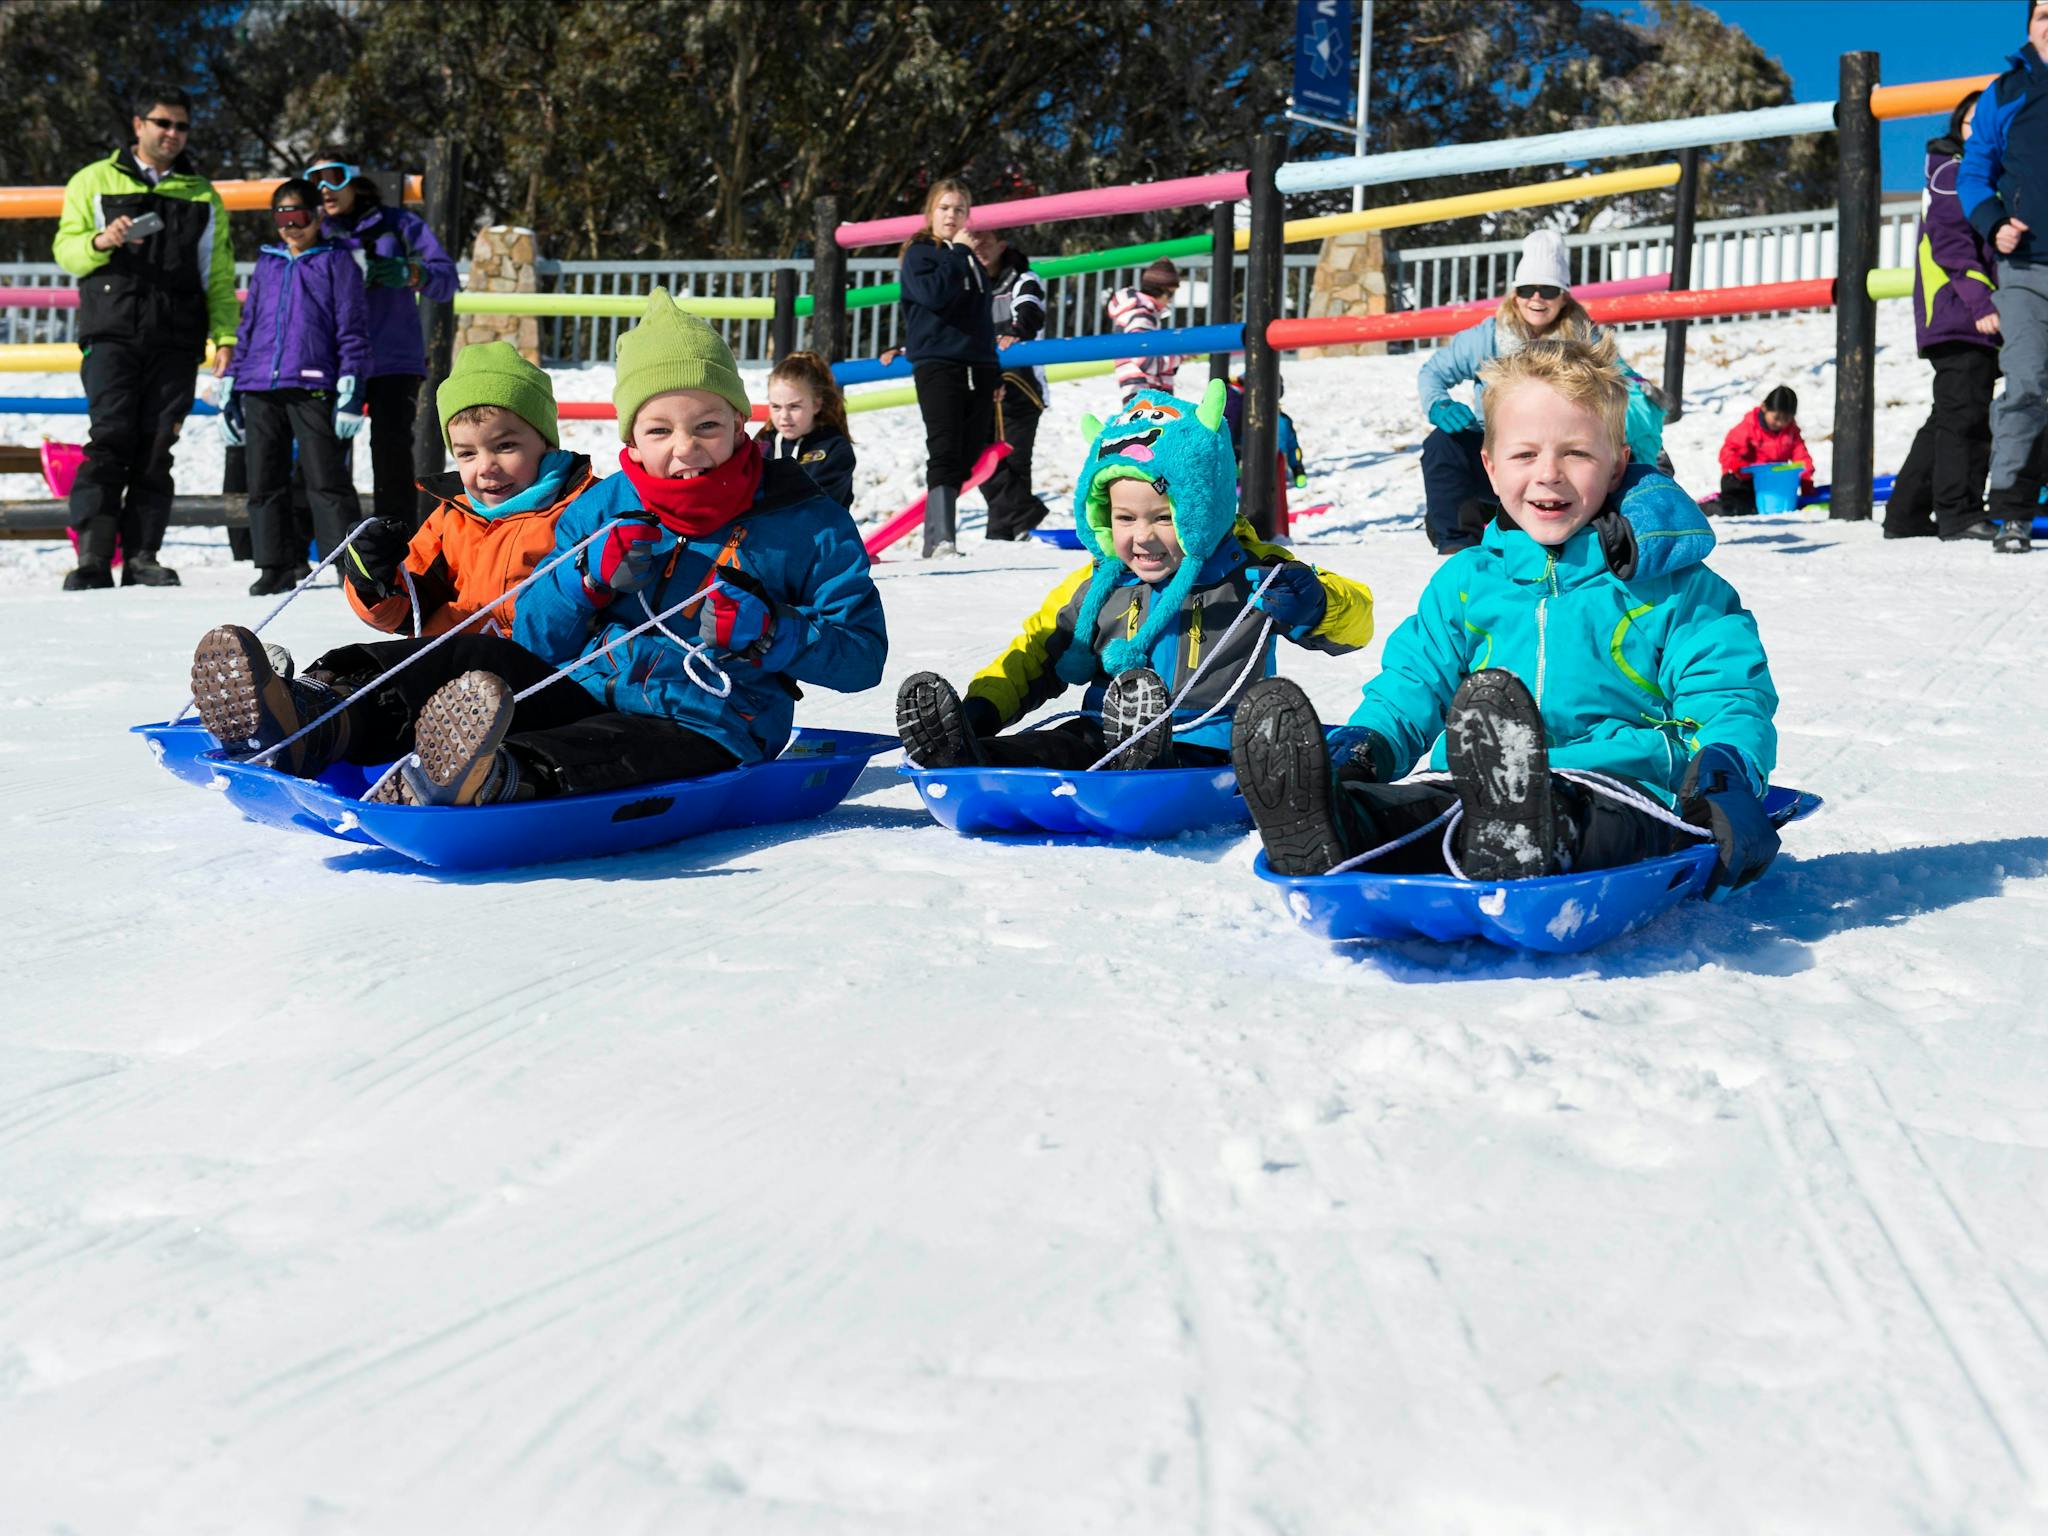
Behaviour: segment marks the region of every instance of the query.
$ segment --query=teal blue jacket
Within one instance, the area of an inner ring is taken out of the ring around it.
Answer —
[[[1702,565],[1715,536],[1696,504],[1671,479],[1644,467],[1632,467],[1598,518],[1553,551],[1496,519],[1480,543],[1444,561],[1424,592],[1417,610],[1387,641],[1380,673],[1368,685],[1349,723],[1378,732],[1393,748],[1392,775],[1404,774],[1427,749],[1433,769],[1444,767],[1443,724],[1451,698],[1465,676],[1488,667],[1513,671],[1530,689],[1541,711],[1552,767],[1603,771],[1632,778],[1672,800],[1692,754],[1715,742],[1735,750],[1760,794],[1775,763],[1777,696],[1754,620],[1731,585]]]

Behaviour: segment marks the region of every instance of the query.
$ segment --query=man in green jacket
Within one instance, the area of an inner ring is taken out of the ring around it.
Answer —
[[[210,338],[215,345],[214,373],[226,370],[240,319],[225,207],[211,183],[197,172],[186,149],[192,118],[190,97],[177,86],[151,84],[133,96],[132,145],[80,170],[68,183],[53,250],[56,261],[79,278],[81,379],[89,404],[90,428],[85,460],[71,492],[69,512],[78,536],[78,566],[64,581],[65,591],[109,588],[117,537],[124,556],[123,585],[176,586],[179,577],[157,560],[174,496],[172,451],[193,401],[195,376]]]

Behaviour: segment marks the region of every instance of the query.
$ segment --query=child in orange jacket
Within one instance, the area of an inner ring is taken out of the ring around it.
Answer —
[[[421,635],[432,637],[462,625],[524,579],[551,553],[560,511],[596,481],[588,457],[560,450],[551,380],[507,342],[465,347],[437,392],[436,403],[456,469],[421,484],[440,503],[408,541],[402,525],[383,519],[360,535],[341,560],[349,604],[364,621],[391,634],[404,631],[411,622],[416,594]],[[506,601],[471,628],[478,633],[512,633],[514,601]]]
[[[1750,466],[1794,462],[1802,465],[1801,494],[1810,493],[1814,487],[1814,465],[1796,421],[1798,402],[1795,391],[1780,385],[1769,392],[1760,407],[1744,415],[1725,437],[1719,456],[1723,472],[1720,502],[1714,510],[1723,515],[1750,515],[1756,511],[1754,477],[1744,472]]]

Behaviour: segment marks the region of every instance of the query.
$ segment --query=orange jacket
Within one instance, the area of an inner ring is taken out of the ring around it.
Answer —
[[[565,478],[566,492],[549,506],[493,519],[476,512],[460,489],[460,478],[452,472],[421,483],[421,489],[442,499],[410,541],[404,564],[413,577],[422,613],[422,635],[435,636],[457,627],[532,573],[553,551],[556,520],[564,508],[597,481],[587,457],[579,455]],[[350,583],[343,583],[349,603],[364,621],[388,633],[402,633],[410,627],[411,603],[404,591],[371,605],[365,602]],[[512,633],[515,603],[508,601],[492,609],[488,617],[469,627],[476,633]]]

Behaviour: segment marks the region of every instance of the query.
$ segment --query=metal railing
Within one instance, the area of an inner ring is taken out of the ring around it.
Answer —
[[[1836,209],[1706,221],[1695,225],[1692,286],[1701,289],[1828,277],[1836,272]],[[1391,309],[1402,311],[1499,297],[1507,292],[1520,248],[1519,240],[1389,250],[1387,280]],[[1564,237],[1573,281],[1588,283],[1654,275],[1672,270],[1674,227],[1663,224]],[[1918,201],[1895,201],[1883,205],[1879,266],[1912,266],[1919,214]]]

